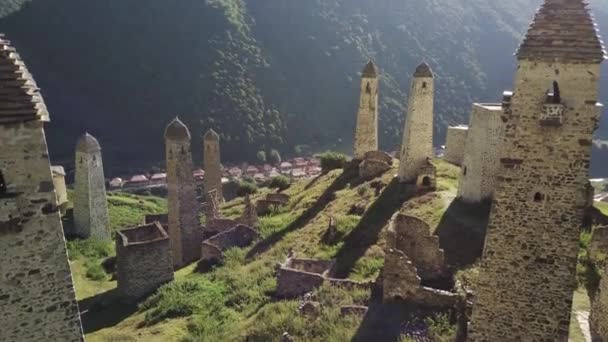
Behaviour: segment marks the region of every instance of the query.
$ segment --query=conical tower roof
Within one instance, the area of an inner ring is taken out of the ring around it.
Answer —
[[[204,140],[207,141],[219,141],[220,139],[219,135],[212,129],[210,129],[205,133],[204,138]]]
[[[78,141],[76,146],[76,150],[77,152],[88,153],[92,153],[101,151],[101,148],[99,143],[97,139],[88,133],[85,133]]]
[[[26,67],[20,56],[5,38],[3,34],[0,34],[0,123],[7,122],[15,122],[35,120],[49,121],[49,116],[48,111],[36,83]]]
[[[431,69],[426,62],[422,62],[416,69],[414,75],[414,77],[425,78],[433,78],[434,76]]]
[[[591,14],[586,1],[582,0],[546,0],[538,11],[522,43],[516,53],[518,59],[541,60],[552,62],[584,62],[599,63],[607,57],[597,27]]]
[[[189,131],[186,125],[176,116],[169,124],[166,128],[165,133],[165,139],[169,140],[180,141],[190,140],[191,136]]]
[[[362,77],[367,78],[374,78],[378,77],[378,73],[377,68],[375,64],[371,59],[366,65],[362,73]]]

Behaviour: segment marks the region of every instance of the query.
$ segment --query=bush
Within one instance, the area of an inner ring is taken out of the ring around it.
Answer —
[[[86,273],[86,277],[94,281],[102,281],[106,279],[106,274],[103,268],[99,262],[93,261],[89,261],[85,263],[86,270],[87,269]]]
[[[344,168],[347,162],[347,156],[341,153],[328,151],[324,153],[319,156],[320,157],[322,172],[326,173],[332,170]]]
[[[272,189],[277,189],[280,191],[282,191],[290,187],[290,181],[288,177],[280,175],[282,176],[277,176],[272,178],[270,182],[268,187]]]
[[[262,163],[265,163],[267,159],[266,154],[264,151],[258,151],[256,155],[257,160]]]
[[[113,244],[109,242],[92,238],[84,240],[80,240],[68,241],[67,246],[70,260],[74,260],[80,257],[99,259],[105,258],[110,256],[115,253],[113,253]]]
[[[258,188],[256,184],[252,182],[245,181],[241,181],[239,184],[237,191],[237,196],[242,197],[244,196],[253,194],[257,192]]]

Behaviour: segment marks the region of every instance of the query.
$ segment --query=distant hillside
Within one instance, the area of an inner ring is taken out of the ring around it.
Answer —
[[[384,149],[392,149],[399,143],[410,76],[415,66],[424,58],[437,73],[437,94],[436,143],[443,143],[445,126],[466,122],[472,101],[497,101],[503,90],[511,87],[514,64],[513,53],[540,0],[428,0],[277,0],[255,1],[233,0],[149,0],[145,2],[130,0],[5,0],[0,2],[0,31],[5,32],[22,54],[42,89],[52,114],[52,122],[47,131],[53,160],[63,162],[70,161],[77,136],[86,130],[97,136],[103,145],[107,166],[129,163],[135,167],[163,160],[163,126],[176,114],[188,123],[196,140],[206,128],[213,128],[222,133],[224,158],[233,161],[254,158],[257,151],[275,148],[290,154],[298,144],[311,145],[314,149],[335,148],[349,150],[353,138],[359,73],[367,58],[374,58],[381,68],[381,142]],[[604,1],[596,0],[591,2],[598,22],[608,36],[608,4]],[[608,124],[604,123],[599,136],[608,137]],[[608,94],[608,70],[606,66],[604,94]],[[195,139],[195,157],[201,152]]]

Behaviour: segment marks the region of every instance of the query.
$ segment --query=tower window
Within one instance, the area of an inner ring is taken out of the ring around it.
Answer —
[[[427,176],[423,178],[422,183],[423,186],[427,187],[431,186],[431,181],[430,177]]]
[[[544,198],[544,197],[540,192],[536,192],[538,193],[535,193],[534,198],[534,202],[542,202]]]
[[[369,82],[368,81],[366,88],[366,93],[371,94],[371,86]]]
[[[422,88],[425,89],[427,88],[427,83],[425,82],[422,83]]]
[[[3,175],[1,171],[0,172],[0,195],[3,194],[5,194],[7,191],[7,185]]]
[[[466,176],[467,175],[467,171],[468,171],[467,167],[465,166],[463,170],[463,175]]]

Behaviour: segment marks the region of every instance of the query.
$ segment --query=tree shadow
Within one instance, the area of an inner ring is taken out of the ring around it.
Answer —
[[[137,311],[137,303],[129,303],[120,300],[116,288],[105,292],[79,301],[78,303],[81,314],[83,329],[85,334],[91,333],[106,328],[111,327],[116,325]]]
[[[441,247],[444,251],[447,264],[455,268],[460,269],[474,264],[481,256],[483,251],[485,238],[491,207],[491,201],[487,201],[479,203],[467,203],[459,199],[455,199],[450,205],[442,217],[435,233],[439,238]]]
[[[347,278],[354,267],[355,263],[365,254],[369,247],[377,243],[381,232],[395,212],[399,210],[404,202],[416,195],[416,188],[414,184],[400,183],[395,177],[365,213],[357,226],[344,240],[344,244],[336,256],[336,272],[335,274],[337,278]]]
[[[280,231],[274,233],[256,244],[247,254],[246,258],[251,259],[258,255],[262,254],[270,249],[275,244],[283,238],[284,236],[305,226],[324,209],[329,203],[335,199],[335,193],[345,188],[352,181],[358,177],[358,164],[352,163],[345,168],[343,173],[328,187],[318,199],[315,204],[306,210],[305,212],[286,228]]]

